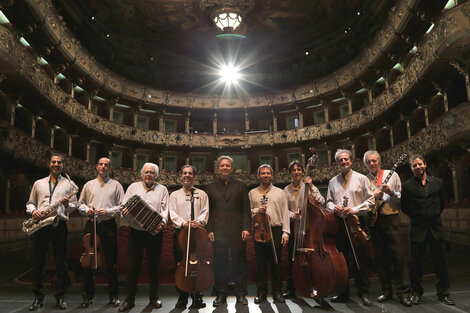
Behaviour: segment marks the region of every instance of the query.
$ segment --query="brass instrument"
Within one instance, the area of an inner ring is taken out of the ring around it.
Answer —
[[[29,235],[46,226],[51,225],[56,228],[61,220],[57,214],[57,211],[61,204],[59,200],[45,209],[41,211],[42,215],[40,219],[36,219],[30,218],[23,222],[22,227],[22,231]],[[76,185],[70,178],[68,174],[65,175],[71,185],[74,187],[74,191],[65,197],[68,199],[78,193],[79,189]]]

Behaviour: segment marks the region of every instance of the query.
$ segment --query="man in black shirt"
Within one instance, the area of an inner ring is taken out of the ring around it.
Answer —
[[[419,155],[413,155],[410,159],[410,166],[415,175],[403,184],[401,201],[402,211],[410,217],[410,245],[411,267],[411,285],[413,293],[411,300],[414,304],[420,304],[422,300],[423,289],[421,285],[423,274],[423,266],[426,249],[429,245],[435,272],[437,277],[436,286],[438,299],[445,304],[450,305],[455,305],[454,301],[449,298],[449,279],[447,263],[445,257],[445,247],[444,228],[441,219],[441,214],[444,208],[444,192],[442,180],[426,174],[426,163],[424,158]]]
[[[229,261],[229,250],[232,261],[233,278],[235,279],[235,290],[238,304],[244,305],[248,304],[246,297],[247,292],[246,273],[246,246],[245,242],[249,233],[251,211],[248,196],[246,184],[231,177],[233,170],[233,160],[227,156],[220,156],[217,161],[218,172],[219,178],[207,185],[206,190],[209,200],[209,209],[210,215],[207,227],[209,233],[209,237],[214,243],[214,265],[215,287],[217,292],[217,296],[212,305],[219,306],[226,303],[228,284],[231,278],[230,271],[227,269]]]

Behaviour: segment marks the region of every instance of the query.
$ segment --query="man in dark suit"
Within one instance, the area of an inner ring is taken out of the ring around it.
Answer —
[[[233,170],[233,159],[227,156],[220,156],[217,161],[217,165],[219,178],[207,186],[206,190],[209,200],[209,209],[210,215],[207,227],[210,239],[214,244],[214,265],[215,287],[217,292],[217,296],[212,305],[219,306],[225,303],[228,291],[228,285],[230,277],[233,276],[235,280],[235,290],[238,304],[244,305],[248,304],[246,297],[247,292],[246,273],[246,246],[245,242],[249,234],[250,220],[251,213],[246,184],[231,177]],[[233,273],[227,270],[227,266],[229,262],[229,250],[231,256]]]
[[[438,300],[447,305],[455,305],[454,301],[449,298],[449,280],[448,269],[445,254],[445,244],[444,227],[441,220],[441,215],[444,208],[444,192],[442,180],[426,174],[426,161],[421,155],[413,155],[410,159],[410,167],[415,175],[403,184],[401,201],[402,211],[410,217],[410,245],[411,267],[411,285],[413,294],[411,300],[413,304],[420,304],[422,300],[423,289],[421,285],[423,274],[423,266],[425,254],[428,245],[429,245],[433,264],[437,279],[436,284]]]

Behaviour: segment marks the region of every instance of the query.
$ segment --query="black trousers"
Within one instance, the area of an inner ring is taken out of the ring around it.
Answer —
[[[411,285],[412,291],[420,295],[423,295],[423,289],[421,285],[423,276],[423,265],[426,253],[427,246],[429,245],[431,257],[437,280],[436,281],[436,291],[438,295],[446,296],[450,295],[448,290],[450,285],[449,280],[448,268],[446,258],[445,242],[444,239],[435,239],[429,231],[424,241],[413,241],[412,234],[410,237],[411,275]]]
[[[286,290],[290,292],[295,292],[295,286],[294,286],[292,273],[293,267],[293,263],[292,259],[295,240],[295,230],[296,232],[295,225],[295,221],[291,221],[290,223],[291,235],[288,244],[289,263],[288,274]]]
[[[137,290],[137,284],[143,258],[143,253],[145,248],[147,257],[149,278],[149,297],[150,301],[158,299],[159,279],[159,269],[162,249],[163,233],[161,230],[157,235],[153,235],[145,231],[138,230],[131,228],[128,239],[127,268],[128,266],[126,289],[127,287],[127,293],[126,302],[134,303]]]
[[[409,268],[408,263],[409,259],[404,251],[403,242],[400,237],[400,232],[399,230],[400,222],[398,214],[387,215],[379,214],[376,223],[371,229],[371,238],[374,250],[375,262],[375,268],[378,274],[383,293],[393,294],[393,282],[395,283],[396,293],[399,296],[403,295],[408,296],[410,291],[409,278]]]
[[[231,239],[218,239],[216,237],[213,243],[214,263],[214,278],[215,282],[214,286],[217,294],[228,295],[228,285],[233,279],[235,284],[235,291],[238,296],[247,296],[246,265],[246,243],[241,240],[241,232],[240,234],[240,238],[229,240]],[[231,272],[229,266],[230,262],[229,256],[231,256],[231,264],[232,262]]]
[[[97,222],[97,227],[96,232],[99,237],[101,246],[106,262],[108,282],[108,292],[110,300],[111,300],[118,295],[118,270],[117,266],[118,250],[118,234],[117,225],[115,219],[111,219],[103,222]],[[84,279],[83,294],[91,299],[95,296],[95,270],[90,267],[88,268],[84,268]],[[85,233],[89,233],[93,231],[93,221],[88,220],[85,226]]]
[[[68,229],[65,221],[61,220],[58,226],[54,227],[50,225],[46,226],[32,234],[33,248],[33,291],[36,296],[40,297],[44,296],[43,289],[44,268],[45,264],[45,258],[49,248],[49,243],[51,243],[53,251],[55,263],[57,280],[56,285],[56,297],[63,297],[70,283],[68,275],[67,262],[67,245]]]
[[[280,270],[282,245],[281,246],[282,226],[275,226],[270,228],[276,252],[277,260],[278,265],[276,263],[275,255],[273,249],[272,242],[263,243],[255,241],[254,242],[256,257],[256,275],[257,295],[266,295],[268,290],[267,281],[267,274],[268,264],[270,265],[271,271],[272,293],[281,292],[282,283]]]
[[[350,273],[353,273],[357,290],[358,297],[368,293],[370,283],[369,282],[367,266],[369,261],[367,255],[367,246],[354,246],[360,267],[360,270],[358,269],[352,252],[351,247],[345,227],[344,223],[342,218],[337,218],[339,224],[339,228],[336,240],[336,243],[338,251],[342,252],[348,264],[348,269]],[[346,288],[341,295],[349,297],[349,282]],[[349,266],[350,262],[348,262],[350,257],[353,259],[352,266]],[[362,221],[360,225],[365,225]],[[364,227],[361,228],[365,229]]]

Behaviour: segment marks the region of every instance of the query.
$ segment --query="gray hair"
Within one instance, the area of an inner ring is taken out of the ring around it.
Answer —
[[[425,159],[422,155],[418,154],[416,154],[412,155],[409,159],[409,162],[410,168],[414,160],[419,159],[421,159],[422,160],[424,164],[426,164],[426,160]]]
[[[335,159],[336,163],[338,160],[338,156],[343,153],[347,153],[348,154],[351,161],[352,161],[353,158],[352,153],[350,150],[342,149],[337,149],[336,153],[335,154]]]
[[[186,164],[184,165],[180,168],[180,175],[182,174],[184,169],[189,167],[190,168],[192,169],[194,177],[196,174],[196,167],[195,167],[192,165]]]
[[[230,163],[232,168],[234,167],[234,163],[232,158],[228,156],[220,156],[217,160],[217,169],[219,166],[221,161],[224,160],[228,160]]]
[[[379,153],[377,151],[373,150],[368,150],[370,151],[365,152],[363,157],[363,161],[365,165],[367,165],[366,162],[366,158],[371,155],[376,155],[378,159],[378,160],[381,164],[381,157]]]
[[[271,174],[273,174],[273,170],[271,166],[268,164],[264,164],[260,165],[257,171],[258,177],[260,174],[260,170],[263,168],[269,168],[271,172]]]
[[[157,178],[159,173],[159,169],[158,165],[157,165],[153,163],[146,163],[142,166],[141,173],[142,174],[144,174],[144,171],[143,171],[145,167],[149,166],[153,167]]]

